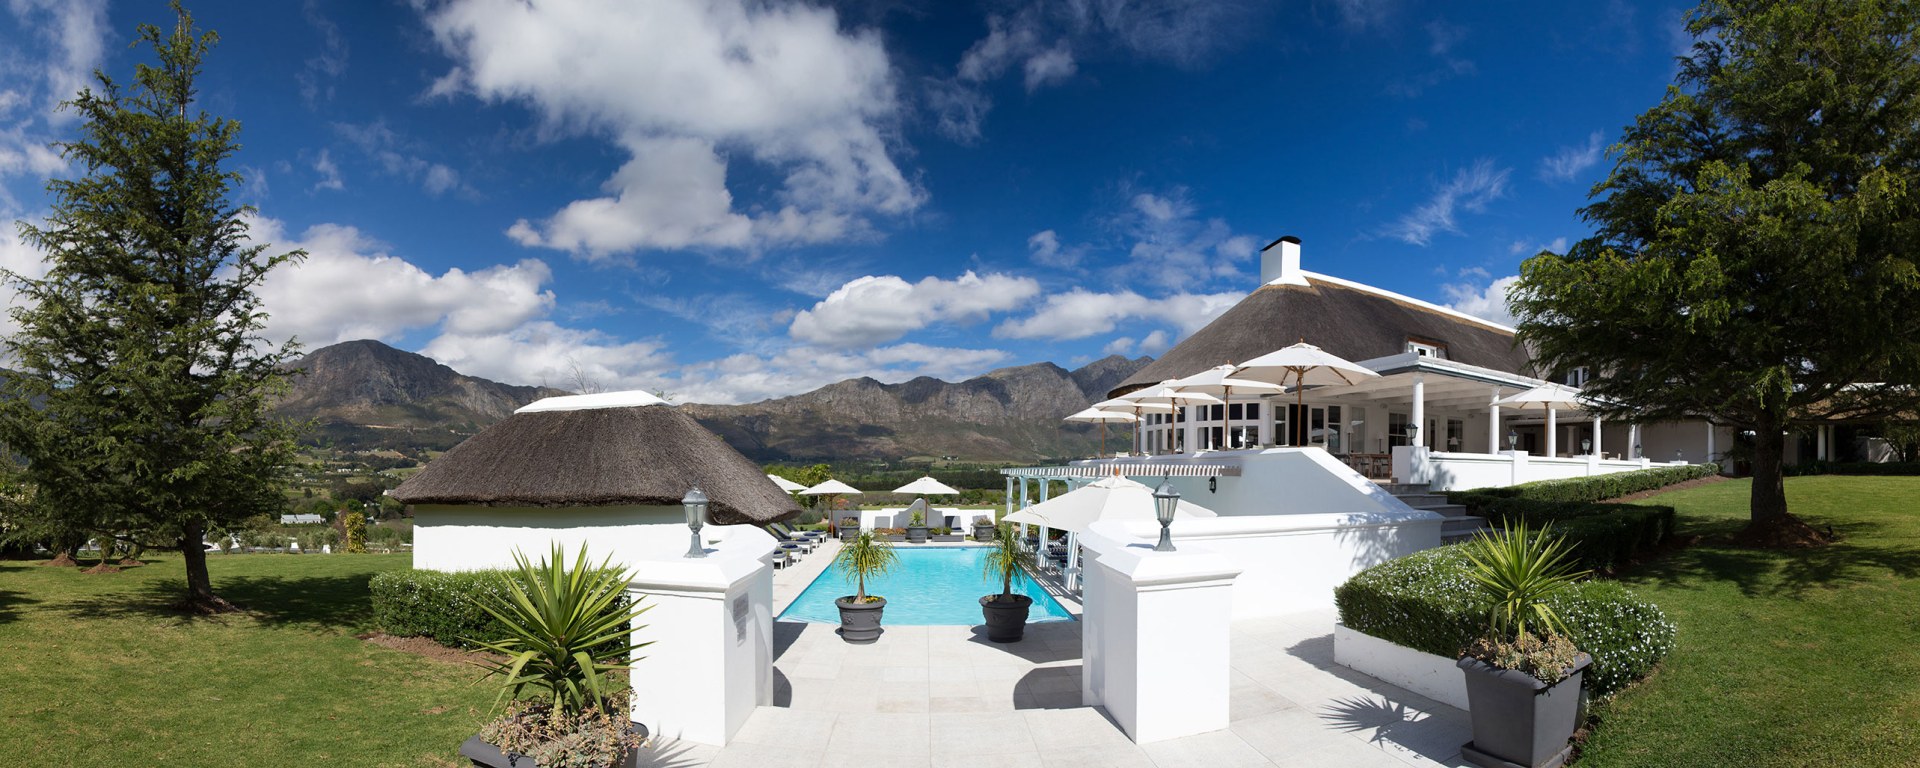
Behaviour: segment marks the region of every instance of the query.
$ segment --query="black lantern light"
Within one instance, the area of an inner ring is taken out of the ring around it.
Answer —
[[[1156,517],[1161,527],[1160,538],[1153,551],[1165,552],[1176,551],[1171,541],[1169,527],[1174,518],[1180,496],[1170,485],[1170,476],[1163,476],[1163,481],[1153,492]]]
[[[1507,434],[1507,443],[1508,441],[1510,451],[1517,450],[1518,435],[1516,430],[1510,428],[1509,432]]]
[[[707,556],[699,533],[705,520],[709,504],[708,496],[695,485],[682,500],[687,524],[691,532],[691,543],[686,558],[702,558]]]

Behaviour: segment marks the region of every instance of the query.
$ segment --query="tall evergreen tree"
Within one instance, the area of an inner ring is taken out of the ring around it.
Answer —
[[[1524,339],[1548,368],[1563,371],[1582,365],[1597,374],[1587,388],[1608,416],[1654,420],[1706,416],[1751,438],[1752,489],[1747,537],[1757,544],[1804,542],[1820,538],[1788,513],[1782,475],[1785,433],[1809,420],[1842,417],[1869,419],[1911,408],[1920,373],[1920,8],[1911,0],[1812,1],[1708,0],[1688,16],[1695,42],[1662,102],[1639,117],[1612,150],[1618,161],[1581,213],[1596,231],[1562,255],[1544,253],[1527,261],[1510,299]]]
[[[275,349],[259,335],[265,319],[255,290],[271,269],[303,256],[299,251],[269,256],[265,246],[247,242],[247,208],[228,200],[240,177],[221,168],[237,149],[238,123],[195,110],[195,79],[217,35],[195,31],[190,15],[175,2],[177,22],[170,31],[142,24],[138,40],[152,46],[156,62],[138,64],[130,88],[104,75],[67,105],[83,118],[79,139],[56,146],[82,173],[75,178],[50,180],[53,212],[41,226],[20,225],[23,236],[46,255],[49,269],[40,280],[7,274],[24,301],[10,311],[22,329],[6,343],[19,369],[0,408],[0,439],[28,460],[26,473],[40,491],[39,512],[144,546],[179,549],[186,558],[188,607],[205,612],[233,608],[213,592],[201,540],[206,533],[285,506],[278,491],[292,455],[293,426],[271,417],[268,406],[287,383],[282,366],[296,351],[291,343]]]

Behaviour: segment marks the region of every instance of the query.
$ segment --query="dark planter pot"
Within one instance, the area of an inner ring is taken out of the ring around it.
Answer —
[[[976,541],[984,542],[993,540],[995,536],[995,528],[990,525],[975,525],[973,528],[973,536]]]
[[[850,643],[865,644],[875,642],[882,635],[881,621],[886,602],[885,598],[878,598],[868,603],[856,603],[854,596],[847,596],[835,600],[841,619],[841,633],[844,640]]]
[[[1571,751],[1570,740],[1579,723],[1584,669],[1591,664],[1591,657],[1581,653],[1570,675],[1555,684],[1547,684],[1522,671],[1500,669],[1472,657],[1462,658],[1456,664],[1465,674],[1473,741],[1462,747],[1462,757],[1468,762],[1484,768],[1552,768],[1564,764]]]
[[[521,755],[506,755],[497,747],[484,741],[476,734],[461,744],[459,754],[470,761],[477,768],[541,768],[533,758]],[[639,763],[639,750],[635,750],[614,766],[607,768],[635,768]],[[644,741],[648,735],[647,727],[638,723],[631,723],[629,729]]]
[[[928,540],[929,528],[925,526],[910,526],[906,528],[906,538],[908,543],[924,543]]]
[[[857,538],[859,532],[859,528],[844,527],[839,530],[839,537],[842,542],[850,542]]]
[[[1023,637],[1025,625],[1033,599],[1025,595],[1014,594],[1011,600],[1001,600],[1002,595],[991,595],[980,598],[980,603],[984,616],[988,639],[993,642],[1008,643],[1020,641]]]

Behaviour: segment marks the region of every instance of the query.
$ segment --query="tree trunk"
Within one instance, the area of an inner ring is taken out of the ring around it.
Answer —
[[[210,614],[237,611],[238,607],[214,594],[212,590],[206,554],[202,541],[204,534],[204,524],[195,520],[186,525],[179,543],[184,557],[188,592],[185,608],[193,612]]]
[[[1754,425],[1755,430],[1749,524],[1735,538],[1736,542],[1750,546],[1782,549],[1820,546],[1832,541],[1832,536],[1815,530],[1789,512],[1784,491],[1784,418],[1766,413]]]

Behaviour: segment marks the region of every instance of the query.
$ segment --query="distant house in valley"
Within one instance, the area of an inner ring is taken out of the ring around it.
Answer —
[[[283,525],[292,525],[325,524],[326,521],[324,517],[318,514],[306,514],[282,514],[279,521]]]

